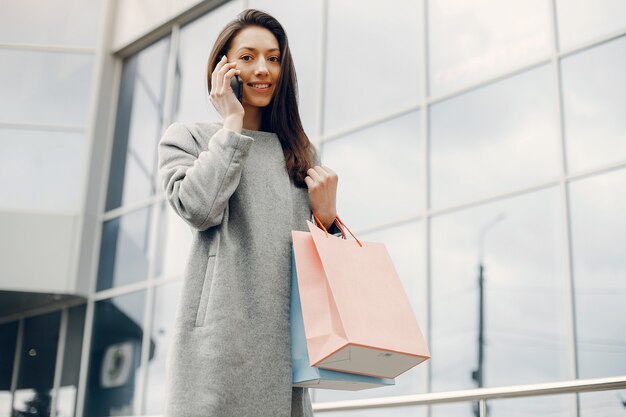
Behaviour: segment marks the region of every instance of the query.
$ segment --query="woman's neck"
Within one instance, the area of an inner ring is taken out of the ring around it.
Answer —
[[[254,106],[243,104],[245,112],[243,122],[243,128],[250,130],[260,130],[261,124],[261,108]]]

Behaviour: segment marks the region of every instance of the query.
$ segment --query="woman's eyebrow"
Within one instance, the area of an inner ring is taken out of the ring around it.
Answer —
[[[242,46],[235,52],[238,52],[243,49],[247,49],[252,51],[257,52],[257,49],[252,47]],[[272,48],[267,50],[268,52],[279,51],[279,48]]]

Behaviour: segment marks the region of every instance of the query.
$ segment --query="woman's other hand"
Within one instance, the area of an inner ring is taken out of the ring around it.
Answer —
[[[224,127],[240,133],[243,125],[244,108],[235,95],[231,87],[230,82],[232,77],[239,74],[240,70],[236,69],[236,63],[228,63],[225,54],[217,65],[212,73],[211,84],[210,100],[218,112],[222,116],[224,123]]]
[[[311,210],[320,220],[327,230],[331,227],[337,215],[336,206],[336,197],[338,178],[337,174],[331,169],[325,166],[315,166],[307,171],[308,176],[304,178],[308,188],[309,198]]]

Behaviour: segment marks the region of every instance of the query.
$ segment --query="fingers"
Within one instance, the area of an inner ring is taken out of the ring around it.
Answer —
[[[212,73],[211,78],[212,85],[212,89],[214,89],[218,86],[216,84],[217,82],[217,74],[220,69],[226,64],[226,60],[227,58],[225,54],[218,62],[215,68]]]
[[[225,84],[229,86],[230,76],[227,80],[226,75],[227,73],[232,70],[236,68],[236,63],[232,62],[230,63],[226,62],[226,56],[224,56],[218,64],[212,74],[212,90],[219,92],[223,92]]]
[[[336,185],[338,180],[337,174],[331,169],[325,166],[315,166],[307,171],[308,176],[304,180],[308,188],[310,188],[317,184],[321,184]]]

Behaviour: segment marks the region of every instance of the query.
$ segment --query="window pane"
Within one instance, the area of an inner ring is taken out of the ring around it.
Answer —
[[[13,372],[15,352],[17,339],[18,323],[16,321],[0,325],[0,417],[11,417],[11,402],[12,398],[11,391],[11,385]]]
[[[163,413],[164,409],[166,371],[165,367],[167,354],[174,329],[174,321],[180,289],[180,281],[162,286],[156,288],[154,302],[152,335],[151,340],[155,347],[148,366],[148,377],[146,397],[146,409],[144,413],[150,415],[159,415]]]
[[[588,378],[626,375],[626,335],[623,330],[626,326],[626,243],[626,221],[624,215],[626,211],[626,170],[621,170],[574,182],[570,186],[573,258],[575,289],[579,374],[581,378]]]
[[[127,59],[124,63],[112,155],[106,206],[107,211],[148,198],[156,192],[157,178],[157,145],[162,133],[163,123],[162,117],[165,82],[165,74],[169,45],[169,38],[165,38]]]
[[[26,43],[96,47],[102,0],[56,0],[52,2],[44,0],[20,0],[18,1],[3,1],[0,17],[0,43]]]
[[[498,400],[491,400],[487,402],[488,414],[491,417],[530,416],[555,417],[567,417],[576,416],[575,408],[575,395],[551,395],[549,396],[537,396],[525,398],[506,399]]]
[[[0,87],[0,123],[20,123],[66,125],[85,125],[87,121],[87,113],[91,88],[91,79],[94,59],[92,55],[58,53],[54,52],[39,52],[4,49],[0,49]]]
[[[556,2],[558,19],[559,41],[561,49],[570,48],[579,44],[626,29],[626,3],[622,0],[557,0]]]
[[[191,247],[192,235],[190,228],[169,205],[165,200],[161,204],[160,224],[158,232],[157,243],[158,247],[157,250],[155,272],[155,277],[163,277],[182,276]]]
[[[567,359],[570,353],[567,347],[568,332],[564,237],[561,196],[556,187],[433,218],[431,236],[432,253],[431,274],[432,312],[431,347],[432,391],[440,391],[475,388],[478,384],[472,373],[478,368],[479,336],[479,266],[483,265],[484,300],[483,386],[490,387],[544,382],[573,378],[569,373]]]
[[[148,207],[105,222],[103,225],[100,255],[97,291],[124,285],[147,279],[148,261],[149,230],[152,207]]]
[[[432,206],[439,208],[475,200],[557,178],[560,172],[560,143],[555,99],[556,95],[552,72],[549,67],[544,66],[431,106],[431,188]]]
[[[422,330],[424,330],[426,307],[426,286],[423,266],[425,261],[424,246],[424,233],[423,224],[419,222],[412,222],[407,224],[377,232],[357,235],[360,240],[370,242],[381,242],[385,244],[395,266]],[[315,401],[333,401],[415,394],[421,392],[425,392],[424,375],[428,362],[423,362],[395,379],[395,385],[377,389],[370,389],[357,392],[328,390],[316,390]]]
[[[626,390],[617,390],[613,391],[608,391],[589,393],[584,393],[579,395],[580,409],[580,417],[595,417],[599,416],[608,417],[622,417],[624,414],[626,399]]]
[[[65,345],[62,375],[56,405],[57,412],[56,417],[73,417],[75,414],[77,395],[77,389],[79,380],[80,362],[82,351],[83,332],[85,319],[86,305],[82,305],[73,307],[68,310],[68,320],[67,333]]]
[[[60,310],[52,313],[25,319],[23,343],[21,353],[19,374],[14,403],[14,413],[25,413],[25,415],[44,416],[50,416],[50,410],[55,369],[60,321]]]
[[[320,87],[319,80],[321,49],[321,36],[311,36],[320,33],[322,26],[322,1],[294,0],[284,2],[273,0],[248,0],[248,7],[264,10],[279,20],[287,34],[297,75],[299,98],[299,110],[304,128],[311,140],[319,135],[318,126],[319,91]]]
[[[0,186],[3,190],[0,194],[0,208],[11,210],[54,210],[78,212],[82,209],[82,183],[85,153],[85,139],[83,134],[66,132],[29,130],[0,129],[0,149],[6,150],[0,153]]]
[[[242,10],[243,6],[241,1],[231,1],[202,17],[183,27],[180,33],[180,43],[177,64],[177,69],[179,80],[178,102],[173,115],[173,121],[190,122],[202,121],[213,122],[222,121],[221,117],[210,102],[208,98],[206,75],[208,58],[217,37],[222,28]]]
[[[96,417],[103,417],[119,415],[123,416],[138,415],[139,411],[134,408],[134,398],[137,392],[139,382],[137,376],[139,372],[144,322],[145,296],[145,291],[140,291],[111,299],[99,301],[95,304],[93,328],[84,415]]]
[[[365,8],[360,0],[328,1],[328,19],[324,124],[325,133],[351,127],[398,111],[419,103],[421,92],[419,87],[422,68],[421,51],[422,5],[420,0],[396,0],[391,7],[383,2],[369,2]]]
[[[573,172],[626,160],[626,142],[624,134],[626,130],[626,119],[623,112],[626,107],[626,82],[623,76],[626,71],[626,36],[566,58],[562,62],[562,74],[565,128],[569,171]]]
[[[337,207],[339,215],[353,231],[417,216],[422,206],[423,180],[421,165],[419,112],[414,112],[376,126],[322,144],[323,164],[337,172],[339,180],[337,200]],[[388,150],[397,150],[390,154]]]
[[[550,2],[545,0],[511,0],[506,2],[495,0],[440,0],[429,2],[429,61],[430,95],[437,95],[469,85],[549,56],[551,48]]]

